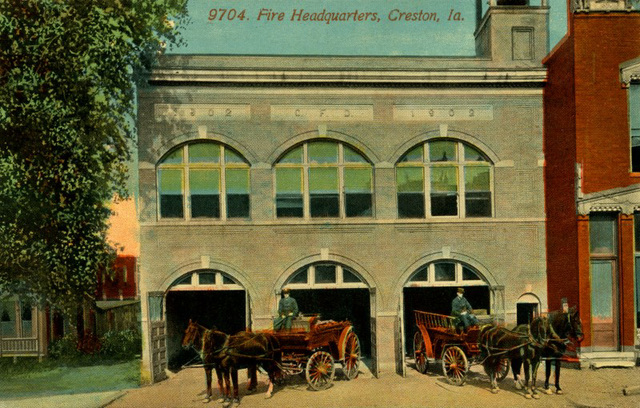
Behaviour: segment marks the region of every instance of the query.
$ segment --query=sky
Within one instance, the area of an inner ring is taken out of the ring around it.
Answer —
[[[476,0],[189,0],[190,24],[182,31],[187,46],[170,49],[169,53],[187,54],[312,55],[424,56],[471,56],[475,54],[474,36]],[[566,33],[566,0],[549,0],[550,12],[550,50]],[[332,13],[349,21],[326,21],[322,19]],[[408,21],[401,19],[409,15],[426,21]],[[539,5],[541,0],[530,0],[531,5]],[[483,10],[487,8],[488,0],[483,0]]]

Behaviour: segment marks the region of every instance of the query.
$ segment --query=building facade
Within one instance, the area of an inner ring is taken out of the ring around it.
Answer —
[[[636,1],[596,1],[570,1],[569,33],[545,61],[548,68],[548,83],[545,89],[545,133],[548,287],[549,308],[560,309],[564,302],[579,307],[586,337],[581,345],[582,359],[586,362],[613,357],[634,363],[638,342],[638,271],[640,267],[640,216],[640,107],[640,13]]]
[[[139,90],[140,279],[145,371],[153,382],[163,378],[165,367],[181,363],[180,339],[189,319],[227,331],[270,329],[282,287],[290,287],[302,313],[320,313],[323,319],[351,320],[360,339],[366,363],[375,375],[403,370],[414,332],[413,309],[448,313],[457,287],[464,287],[473,306],[507,325],[547,310],[543,165],[543,88],[547,72],[540,61],[548,53],[547,1],[535,6],[491,3],[476,29],[476,56],[449,58],[403,57],[330,57],[166,55],[150,75],[149,86]]]

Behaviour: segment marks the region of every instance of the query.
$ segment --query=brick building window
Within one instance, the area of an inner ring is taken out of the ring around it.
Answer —
[[[630,128],[631,150],[631,166],[632,172],[640,172],[640,83],[631,83],[629,87],[629,120]]]
[[[490,217],[492,213],[492,165],[486,156],[474,147],[463,142],[445,139],[440,139],[420,144],[409,150],[396,164],[396,179],[398,210],[398,218],[423,218],[427,216],[482,217]]]
[[[248,218],[250,207],[249,184],[249,164],[239,153],[223,144],[211,142],[197,142],[180,146],[167,154],[158,165],[158,193],[160,218],[213,219]]]
[[[306,142],[291,149],[282,156],[275,165],[275,200],[277,217],[323,218],[372,217],[373,210],[372,165],[363,155],[351,147],[341,142],[323,140]]]

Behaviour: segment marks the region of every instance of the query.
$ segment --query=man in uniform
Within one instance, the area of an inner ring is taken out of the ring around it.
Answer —
[[[465,332],[469,326],[477,325],[478,321],[476,317],[472,314],[472,308],[470,304],[466,298],[464,298],[464,288],[458,288],[457,292],[457,296],[453,299],[452,304],[452,310],[451,314],[458,319],[457,326],[462,325]]]
[[[287,329],[291,329],[292,324],[292,320],[298,315],[298,306],[296,300],[290,296],[290,288],[284,288],[282,292],[283,296],[279,301],[278,310],[278,315],[280,316],[274,319],[274,330]]]

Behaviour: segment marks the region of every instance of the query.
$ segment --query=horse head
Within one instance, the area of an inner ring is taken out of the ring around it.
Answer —
[[[203,329],[198,323],[193,321],[189,318],[189,323],[184,333],[182,341],[182,348],[189,348],[195,344],[196,346],[201,338]]]
[[[584,334],[582,330],[582,324],[579,313],[576,307],[571,307],[567,313],[567,317],[570,329],[568,335],[573,338],[579,343],[584,339]]]

